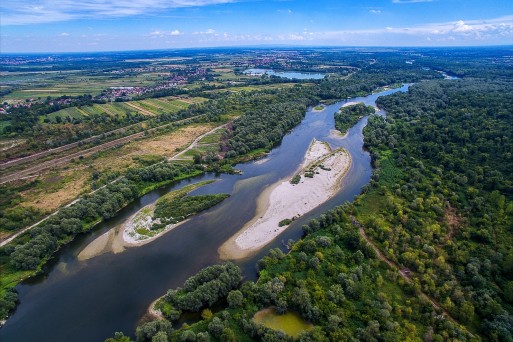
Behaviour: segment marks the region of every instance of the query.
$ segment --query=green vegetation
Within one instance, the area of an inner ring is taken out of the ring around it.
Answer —
[[[185,178],[189,178],[202,172],[189,165],[175,165],[166,162],[138,169],[129,169],[125,176],[90,195],[85,196],[76,203],[69,207],[61,209],[57,214],[52,216],[35,228],[21,235],[11,243],[0,249],[0,271],[2,272],[0,294],[1,313],[7,313],[12,304],[12,289],[16,284],[29,275],[37,273],[47,261],[60,247],[73,239],[76,235],[90,230],[103,219],[113,217],[117,211],[132,201],[157,187]]]
[[[513,177],[509,169],[512,163],[513,137],[510,125],[513,118],[513,98],[509,76],[492,80],[473,79],[445,82],[428,82],[413,86],[407,94],[397,94],[379,99],[379,104],[388,111],[387,121],[377,117],[372,118],[366,131],[366,142],[380,171],[375,178],[376,185],[367,195],[372,201],[363,201],[357,218],[367,227],[368,232],[388,257],[411,270],[418,290],[428,293],[456,318],[470,328],[488,339],[508,340],[512,338],[511,311],[511,286],[513,279],[511,268],[513,237],[511,229],[513,218]]]
[[[284,219],[280,221],[278,225],[279,227],[286,226],[293,222],[293,219],[286,218],[288,219]]]
[[[166,160],[166,158],[160,155],[152,155],[148,154],[146,155],[137,155],[132,157],[133,160],[137,162],[142,166],[149,166]]]
[[[230,196],[227,194],[214,194],[212,195],[182,196],[177,197],[172,200],[161,199],[157,203],[155,211],[155,217],[160,218],[163,223],[176,223],[190,216],[212,207]]]
[[[220,62],[214,54],[183,63],[178,70],[163,64],[161,69],[189,83],[184,87],[156,88],[136,96],[121,94],[111,103],[95,97],[122,77],[99,87],[98,82],[86,91],[67,93],[61,87],[9,88],[5,98],[44,94],[42,99],[27,102],[30,106],[14,108],[0,118],[4,137],[24,139],[20,145],[0,152],[2,160],[80,140],[126,126],[126,134],[188,118],[218,122],[221,118],[241,116],[223,131],[203,138],[199,147],[188,154],[195,162],[149,164],[161,161],[155,156],[142,156],[135,159],[142,166],[114,176],[120,179],[57,214],[0,250],[1,293],[0,315],[4,316],[15,306],[16,296],[13,286],[38,271],[61,246],[145,193],[168,183],[208,171],[228,171],[231,163],[247,160],[267,152],[301,121],[307,106],[371,93],[380,87],[418,81],[408,92],[378,99],[378,104],[389,112],[386,120],[372,115],[363,135],[376,169],[370,184],[353,204],[346,204],[329,211],[302,227],[306,235],[298,242],[289,241],[290,253],[275,249],[258,262],[259,280],[240,284],[240,271],[234,265],[214,266],[189,279],[182,289],[172,290],[156,305],[167,319],[147,323],[137,328],[137,341],[165,340],[198,341],[288,341],[291,337],[252,320],[258,311],[272,306],[279,316],[294,312],[315,326],[298,334],[299,341],[389,340],[464,341],[468,340],[513,341],[513,235],[512,116],[511,66],[509,49],[498,48],[489,50],[455,49],[446,54],[436,49],[424,49],[416,64],[404,64],[416,51],[375,52],[372,56],[348,51],[298,51],[296,57],[277,59],[266,67],[279,69],[282,63],[295,70],[322,71],[335,75],[320,81],[288,82],[282,79],[244,77],[233,65],[225,72],[209,70],[202,63]],[[24,184],[1,187],[0,225],[11,231],[22,227],[43,213],[17,207]],[[95,66],[70,61],[62,70],[97,70],[96,80],[102,80],[109,67],[136,85],[155,85],[155,77],[147,82],[127,69],[153,67],[150,62],[126,62],[125,57]],[[221,199],[183,195],[160,201],[160,217],[183,217]],[[359,105],[346,108],[336,115],[337,128],[344,132],[372,109]],[[185,311],[204,311],[201,322],[173,331],[171,323]],[[42,71],[49,65],[7,66],[6,71]],[[466,78],[454,81],[441,81],[438,69]],[[216,302],[227,307],[216,314],[208,308]],[[364,237],[368,236],[384,255],[378,255]],[[88,83],[86,78],[69,89],[76,91]],[[210,100],[191,105],[197,95]],[[112,340],[127,341],[127,337],[118,333]],[[315,170],[310,168],[304,177],[314,177]],[[48,76],[33,76],[47,83]]]
[[[241,280],[240,268],[231,263],[227,263],[223,265],[216,265],[205,268],[187,280],[184,284],[184,288],[179,288],[176,290],[169,290],[166,295],[156,303],[155,307],[163,312],[169,320],[174,320],[178,319],[182,311],[189,311],[196,312],[206,305],[210,306],[217,302],[219,299],[224,298],[228,295],[230,291],[238,286]]]
[[[340,108],[340,110],[334,115],[335,121],[335,125],[336,129],[345,134],[349,128],[355,125],[362,117],[370,115],[374,113],[375,111],[374,107],[366,105],[362,103],[356,104]]]
[[[297,184],[299,183],[301,179],[301,175],[295,175],[290,181],[291,184]]]

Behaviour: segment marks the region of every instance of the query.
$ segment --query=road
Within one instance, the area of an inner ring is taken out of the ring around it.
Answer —
[[[27,156],[11,160],[0,164],[0,170],[4,170],[11,167],[43,158],[47,156],[65,151],[93,141],[98,139],[125,131],[133,127],[142,124],[137,122],[136,124],[130,125],[97,135],[72,143],[68,144],[58,147],[46,150]]]

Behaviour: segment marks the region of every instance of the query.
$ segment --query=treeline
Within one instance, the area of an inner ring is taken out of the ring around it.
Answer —
[[[379,56],[376,63],[363,66],[361,70],[345,78],[328,78],[318,84],[318,94],[320,98],[324,100],[335,99],[345,99],[351,97],[364,96],[372,92],[378,88],[395,84],[417,82],[421,80],[439,78],[438,74],[432,70],[425,70],[417,66],[409,66],[404,64],[404,59],[397,60],[393,57]]]
[[[335,128],[344,134],[353,126],[359,121],[359,119],[365,116],[373,114],[375,111],[374,107],[366,105],[362,103],[358,103],[356,104],[340,108],[341,109],[334,114],[335,124]]]
[[[376,190],[371,194],[376,204],[361,207],[360,219],[368,227],[367,231],[390,258],[412,271],[416,288],[432,296],[455,317],[470,328],[479,332],[487,341],[513,341],[513,176],[512,169],[513,133],[511,127],[513,120],[513,90],[511,78],[489,79],[484,73],[484,78],[420,83],[410,88],[409,92],[378,99],[378,104],[388,111],[387,121],[377,117],[373,117],[365,131],[366,144],[371,150],[375,163],[381,170],[374,179]]]
[[[181,221],[190,216],[210,208],[221,202],[225,199],[229,197],[229,194],[217,194],[203,195],[189,196],[185,195],[169,200],[158,201],[155,207],[154,218],[159,218],[161,223],[156,226],[155,225],[150,229],[155,229],[170,223],[176,223]]]
[[[210,266],[201,270],[195,275],[187,279],[183,288],[179,288],[175,290],[169,290],[166,295],[157,302],[156,307],[161,308],[164,315],[172,321],[178,319],[183,311],[198,312],[203,306],[211,306],[222,298],[226,298],[229,292],[238,286],[241,280],[241,275],[239,267],[231,263],[225,263],[227,264]]]
[[[199,104],[193,104],[186,108],[174,113],[165,113],[156,117],[150,118],[137,112],[129,112],[123,117],[117,115],[113,116],[106,113],[95,113],[86,117],[76,118],[67,117],[59,120],[58,124],[43,123],[39,121],[39,114],[30,111],[9,115],[5,117],[11,119],[10,129],[21,127],[18,133],[22,136],[27,138],[25,142],[5,152],[0,152],[0,159],[19,157],[41,150],[57,147],[84,139],[123,127],[135,125],[126,130],[125,134],[140,132],[142,127],[133,124],[144,122],[146,128],[151,128],[176,121],[202,115],[202,121],[219,121],[219,114],[224,110],[211,101]]]
[[[308,106],[316,103],[316,98],[310,90],[298,85],[297,89],[256,92],[247,95],[247,99],[249,107],[239,119],[235,120],[232,126],[227,143],[221,148],[228,150],[226,157],[230,158],[238,155],[242,155],[257,149],[271,149],[274,145],[280,141],[287,132],[301,122]]]

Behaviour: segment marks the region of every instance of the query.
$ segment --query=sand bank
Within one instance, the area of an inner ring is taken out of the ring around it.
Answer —
[[[151,204],[144,207],[132,216],[124,223],[119,225],[98,237],[85,247],[76,257],[80,260],[86,260],[108,252],[118,253],[122,252],[128,247],[135,247],[144,245],[158,238],[169,231],[188,221],[186,220],[173,224],[167,225],[163,230],[158,230],[155,234],[150,236],[138,233],[138,229],[148,229],[155,221],[152,217],[155,204]]]
[[[342,105],[341,108],[350,106],[355,105],[360,103],[364,103],[363,102],[359,102],[352,101],[348,102]]]
[[[222,259],[238,259],[248,257],[270,242],[285,230],[288,225],[279,226],[280,221],[287,219],[294,219],[303,215],[325,202],[336,194],[341,186],[341,180],[349,168],[351,161],[349,153],[343,149],[332,151],[328,144],[314,139],[311,144],[305,156],[299,172],[296,173],[302,176],[298,185],[291,184],[290,179],[282,180],[267,188],[258,198],[257,211],[256,217],[246,225],[219,248],[219,253]],[[305,173],[313,171],[313,178],[305,177]]]

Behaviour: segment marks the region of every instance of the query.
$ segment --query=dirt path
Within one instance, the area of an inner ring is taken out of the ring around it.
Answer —
[[[131,107],[146,115],[151,116],[155,116],[156,114],[139,106],[133,103],[127,102],[124,104],[126,104]]]
[[[82,196],[80,196],[80,197],[65,205],[60,208],[54,212],[45,217],[39,221],[35,223],[30,226],[24,228],[13,235],[4,240],[0,242],[0,247],[2,247],[7,244],[14,240],[17,237],[27,231],[37,226],[58,213],[61,209],[69,207],[76,203],[80,200]],[[87,195],[91,195],[104,188],[109,184],[111,184],[119,180],[121,177],[118,178],[102,186],[95,190],[88,193]]]
[[[360,236],[370,245],[375,252],[378,258],[385,263],[394,270],[398,270],[401,276],[406,282],[410,284],[412,283],[410,270],[404,268],[400,268],[396,263],[388,259],[374,243],[367,235],[364,230],[363,225],[357,221],[355,217],[351,216],[351,219],[354,226],[358,227]],[[441,310],[443,314],[441,315],[445,318],[446,317],[465,331],[472,337],[476,337],[472,333],[467,330],[467,328],[460,323],[455,319],[435,300],[420,290],[419,296],[431,303],[435,310]]]
[[[233,122],[233,119],[232,121],[217,127],[205,133],[198,137],[185,149],[179,153],[172,157],[168,159],[169,161],[178,160],[183,160],[185,159],[179,157],[184,154],[190,150],[198,146],[199,141],[205,137],[206,136],[222,128],[224,128]],[[209,144],[205,144],[204,146],[211,145]]]

